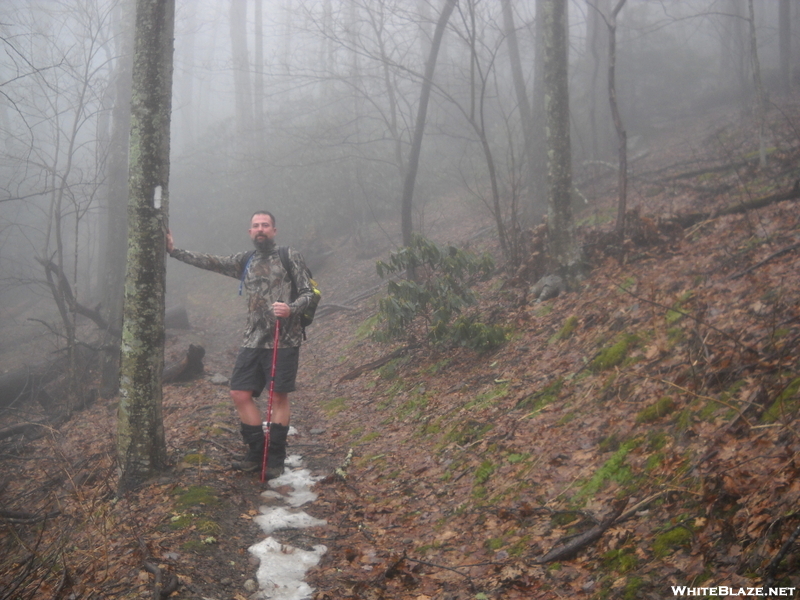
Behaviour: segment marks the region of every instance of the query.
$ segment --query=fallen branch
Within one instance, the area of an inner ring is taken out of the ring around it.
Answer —
[[[623,511],[628,501],[627,497],[623,500],[612,503],[612,512],[602,522],[583,533],[573,538],[568,542],[552,549],[541,558],[534,561],[537,564],[543,564],[568,558],[576,554],[579,550],[599,539],[616,521]]]
[[[742,214],[751,210],[765,207],[771,204],[792,199],[800,198],[800,180],[798,180],[790,190],[726,207],[712,213],[693,213],[677,216],[676,221],[685,229],[693,226],[698,223],[715,217],[736,214]]]
[[[777,251],[770,255],[766,258],[752,266],[728,277],[729,280],[737,279],[759,268],[765,264],[778,257],[794,250],[800,248],[800,243],[796,243]]]
[[[20,511],[0,510],[0,518],[8,522],[17,523],[34,524],[57,516],[61,514],[58,510],[43,514],[30,513]]]
[[[399,348],[387,355],[369,363],[360,366],[347,373],[340,378],[337,383],[340,383],[344,381],[354,380],[362,374],[368,371],[373,370],[382,366],[394,359],[403,355],[413,347],[408,346],[407,347]]]
[[[767,566],[765,572],[764,587],[772,587],[778,567],[784,558],[800,535],[800,525],[798,525],[793,532]]]

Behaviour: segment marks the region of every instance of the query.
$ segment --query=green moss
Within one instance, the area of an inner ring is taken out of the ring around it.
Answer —
[[[800,378],[796,378],[788,384],[780,394],[776,398],[774,402],[764,413],[761,418],[762,423],[771,423],[776,421],[786,414],[793,413],[800,408],[800,400],[797,396],[800,389]]]
[[[648,472],[658,468],[662,464],[664,459],[664,455],[660,452],[656,452],[648,457],[645,463],[644,469]]]
[[[613,454],[593,476],[590,480],[583,485],[576,496],[578,500],[593,496],[603,488],[607,482],[612,481],[621,484],[629,483],[633,478],[633,474],[629,466],[625,464],[626,458],[630,451],[641,444],[641,439],[636,438],[622,443],[618,450]]]
[[[506,459],[509,463],[514,464],[520,463],[526,460],[531,456],[527,453],[513,453],[506,456]]]
[[[487,460],[488,461],[483,461],[476,471],[475,476],[475,480],[477,484],[481,485],[487,482],[496,469],[492,462]]]
[[[216,522],[210,519],[206,518],[202,518],[197,521],[196,526],[196,530],[201,533],[207,535],[218,535],[222,533],[222,527]]]
[[[628,276],[620,285],[621,290],[626,293],[631,290],[635,287],[637,283],[637,279],[632,276]]]
[[[598,444],[598,451],[602,453],[616,451],[620,448],[621,444],[621,440],[617,434],[611,434],[601,440]]]
[[[654,403],[644,409],[637,415],[636,420],[637,423],[651,423],[673,412],[676,406],[674,400],[669,396],[664,396]]]
[[[368,443],[377,439],[381,436],[380,432],[374,431],[361,437],[356,444],[357,445]]]
[[[669,438],[665,432],[661,431],[652,431],[648,433],[647,440],[647,446],[648,450],[652,451],[656,451],[661,449],[667,445]]]
[[[422,372],[429,375],[436,375],[443,371],[451,363],[451,358],[445,358],[425,367]]]
[[[640,597],[641,590],[646,586],[646,581],[640,577],[631,577],[627,582],[622,592],[622,600],[638,600]]]
[[[204,465],[209,463],[210,461],[209,457],[203,454],[197,453],[186,454],[183,458],[183,462],[188,464],[195,465]]]
[[[574,420],[578,415],[574,412],[568,412],[559,419],[556,424],[558,426],[562,426],[569,423]]]
[[[322,402],[321,405],[322,409],[325,414],[330,417],[334,416],[346,410],[346,406],[348,399],[344,397],[338,397]]]
[[[496,551],[503,547],[504,543],[502,538],[492,538],[486,541],[486,547],[491,551]]]
[[[570,338],[574,332],[579,322],[577,316],[570,316],[565,321],[561,329],[549,339],[549,343],[556,343],[554,342],[565,340]]]
[[[635,569],[638,565],[638,560],[635,555],[633,549],[629,548],[620,548],[605,553],[602,557],[602,564],[605,569],[615,571],[616,573],[623,574]]]
[[[508,394],[508,383],[504,382],[505,383],[498,384],[486,391],[478,395],[471,401],[464,405],[463,410],[469,411],[486,408],[496,405],[498,400],[504,397]]]
[[[169,524],[169,529],[177,531],[180,530],[185,529],[191,526],[193,521],[193,516],[189,514],[178,514],[171,517]]]
[[[480,439],[495,426],[491,423],[484,423],[472,420],[468,420],[462,423],[457,423],[449,432],[446,437],[446,441],[455,443],[459,445],[463,445],[471,443]]]
[[[177,490],[174,494],[176,497],[176,506],[180,508],[186,508],[192,506],[210,506],[218,504],[220,502],[214,494],[213,488],[206,486],[191,486],[187,488]]]
[[[671,309],[666,312],[665,319],[667,324],[672,325],[676,323],[685,316],[682,307],[693,297],[693,293],[691,290],[687,290],[676,300]]]
[[[597,373],[611,369],[621,364],[626,358],[630,349],[634,347],[638,342],[638,337],[634,335],[629,334],[624,336],[612,346],[604,349],[593,359],[590,365],[590,370]]]
[[[516,407],[525,410],[530,411],[529,417],[534,413],[540,412],[543,408],[557,400],[564,383],[563,378],[558,378],[541,390],[533,393],[518,402]]]
[[[421,418],[429,402],[429,394],[414,394],[398,408],[397,414],[397,418],[401,420],[411,417],[415,419]]]
[[[691,530],[683,526],[679,526],[672,529],[659,535],[654,539],[652,548],[655,558],[662,558],[672,553],[675,549],[682,548],[689,548],[693,535]]]
[[[691,409],[687,407],[678,413],[677,414],[674,419],[674,422],[678,431],[682,433],[687,431],[691,427],[692,423],[693,417]]]
[[[382,379],[389,380],[393,380],[399,377],[400,371],[409,361],[409,357],[400,357],[390,361],[378,369],[377,372]]]

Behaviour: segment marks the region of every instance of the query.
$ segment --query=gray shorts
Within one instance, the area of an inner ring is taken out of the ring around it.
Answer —
[[[252,391],[254,397],[258,397],[271,380],[272,359],[273,353],[272,349],[254,348],[240,348],[230,381],[230,389],[236,391]],[[295,384],[299,361],[299,347],[279,347],[277,355],[274,392],[287,393],[295,391]]]

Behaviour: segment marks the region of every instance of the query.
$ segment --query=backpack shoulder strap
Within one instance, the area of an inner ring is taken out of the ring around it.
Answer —
[[[247,255],[247,259],[245,263],[245,266],[242,272],[238,293],[241,297],[242,294],[244,281],[246,276],[249,269],[250,264],[255,253],[255,249]]]
[[[289,258],[289,250],[288,246],[278,246],[278,252],[283,266],[289,275],[292,289],[292,296],[297,296],[298,292],[294,274],[292,268],[292,264]]]

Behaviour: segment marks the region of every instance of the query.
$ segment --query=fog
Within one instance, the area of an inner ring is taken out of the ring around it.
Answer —
[[[169,198],[170,226],[179,247],[225,255],[249,248],[246,230],[251,212],[266,208],[277,215],[280,241],[300,247],[311,261],[349,236],[352,251],[366,255],[400,245],[399,204],[426,56],[442,2],[429,0],[262,0],[261,35],[257,35],[254,1],[178,0],[176,14]],[[0,340],[10,343],[24,324],[27,337],[62,328],[43,261],[52,261],[61,268],[80,304],[93,307],[103,301],[112,207],[110,161],[115,107],[120,111],[118,78],[124,78],[123,41],[133,31],[121,3],[102,0],[9,0],[0,5]],[[532,192],[526,184],[522,122],[513,83],[501,5],[497,0],[462,0],[451,18],[438,59],[414,200],[415,229],[435,235],[427,210],[441,197],[459,198],[492,221],[488,161],[478,132],[484,135],[495,164],[503,220],[515,219]],[[629,0],[619,14],[617,33],[617,92],[632,152],[644,151],[655,135],[683,119],[724,109],[751,110],[754,93],[747,0]],[[616,162],[616,138],[609,108],[606,75],[607,28],[599,14],[609,14],[613,0],[569,2],[570,92],[574,178],[578,187],[592,175],[588,165]],[[770,93],[778,93],[784,80],[779,53],[779,2],[755,0],[755,27],[761,76]],[[535,2],[516,0],[512,4],[528,98],[534,97]],[[791,30],[798,31],[797,6],[791,14]]]

